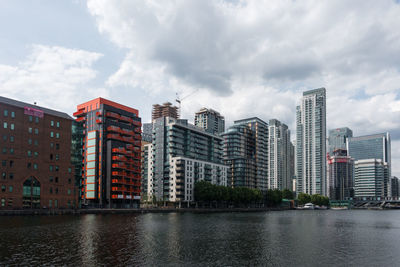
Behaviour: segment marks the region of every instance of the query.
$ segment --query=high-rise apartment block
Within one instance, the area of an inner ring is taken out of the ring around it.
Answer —
[[[347,156],[347,151],[344,149],[338,149],[328,156],[328,197],[332,200],[348,200],[354,198],[354,178],[353,174],[354,166],[354,161],[351,157]]]
[[[325,87],[304,92],[301,104],[296,109],[296,154],[297,160],[296,165],[297,193],[303,192],[309,194],[319,194],[326,195],[326,114],[326,92]]]
[[[153,105],[152,114],[152,121],[158,118],[165,117],[171,117],[177,119],[179,118],[178,107],[174,106],[172,106],[172,103],[168,102],[164,103],[162,105],[156,104]]]
[[[388,174],[387,176],[384,176],[383,185],[383,196],[391,197],[389,177],[391,176],[391,148],[390,133],[382,133],[380,134],[376,134],[357,137],[351,137],[347,139],[347,147],[348,153],[356,162],[360,160],[369,160],[375,164],[379,164],[373,160],[380,160],[387,170]],[[359,172],[361,176],[364,172]],[[377,178],[380,182],[380,178]],[[356,192],[360,192],[360,189]],[[361,179],[360,176],[358,178]]]
[[[393,175],[390,179],[391,198],[392,197],[394,199],[399,199],[400,197],[400,179],[398,177],[394,176]]]
[[[78,105],[74,116],[77,117],[76,121],[83,123],[85,133],[83,151],[83,191],[82,200],[83,204],[92,207],[125,208],[138,207],[140,200],[141,174],[141,121],[137,110],[102,98],[98,98],[91,101]]]
[[[227,168],[222,161],[222,138],[216,135],[210,134],[203,129],[190,124],[185,120],[179,120],[169,117],[162,117],[153,120],[153,141],[151,146],[148,146],[149,152],[148,159],[150,168],[148,176],[144,178],[148,180],[147,195],[153,199],[171,202],[189,202],[194,201],[194,182],[203,180],[208,181],[214,184],[227,186]]]
[[[328,152],[331,156],[335,150],[340,149],[347,149],[346,146],[347,138],[353,137],[353,133],[352,130],[347,127],[345,127],[341,128],[333,129],[329,130],[328,145]]]
[[[373,158],[371,159],[363,159],[355,161],[355,165],[354,170],[355,175],[354,180],[355,180],[354,193],[354,197],[358,199],[365,200],[378,200],[382,199],[388,195],[385,192],[386,188],[385,181],[389,180],[388,164],[380,159]]]
[[[228,166],[227,183],[229,187],[242,187],[255,188],[256,182],[256,172],[255,149],[255,137],[254,133],[249,126],[242,124],[236,124],[228,128],[228,129],[222,136],[224,140],[223,151],[224,152],[223,156],[225,164]]]
[[[273,189],[281,189],[279,190],[287,189],[292,190],[293,169],[293,159],[290,155],[293,153],[292,149],[292,145],[290,141],[290,132],[288,126],[275,119],[269,120],[268,129],[268,188]]]
[[[225,130],[225,122],[224,117],[220,115],[220,113],[214,110],[205,108],[203,108],[199,110],[201,111],[196,112],[195,117],[195,125],[206,130],[208,132],[214,134],[220,134],[224,132]]]
[[[1,163],[0,192],[0,209],[14,209],[71,208],[78,207],[77,198],[78,193],[75,184],[74,167],[71,157],[73,153],[71,149],[71,139],[73,118],[64,113],[3,97],[0,97],[0,126],[1,150],[0,159]]]

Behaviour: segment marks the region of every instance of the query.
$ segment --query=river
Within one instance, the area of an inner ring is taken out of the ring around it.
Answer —
[[[192,213],[140,214],[80,215],[0,217],[0,265],[64,265],[87,266],[110,265],[161,266],[244,266],[265,265],[274,266],[400,266],[400,211],[378,210],[305,210],[303,211],[284,211],[245,213],[226,213],[196,214]]]

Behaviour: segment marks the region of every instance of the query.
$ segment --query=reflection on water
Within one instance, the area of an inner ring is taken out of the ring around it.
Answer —
[[[0,217],[0,265],[63,265],[91,266],[104,265],[149,265],[153,266],[200,265],[263,265],[281,266],[330,265],[341,266],[345,265],[368,266],[396,266],[400,261],[399,247],[400,243],[400,211],[376,211],[356,210],[354,211],[294,211],[259,213],[183,214],[103,215],[65,216],[5,217]]]

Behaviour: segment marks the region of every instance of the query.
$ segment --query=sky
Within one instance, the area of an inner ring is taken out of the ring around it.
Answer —
[[[160,1],[109,0],[67,1],[40,0],[34,1],[0,0],[0,95],[73,114],[78,104],[100,96],[138,109],[143,122],[150,122],[152,104],[169,101],[174,103],[177,95],[182,99],[182,117],[193,121],[195,112],[202,107],[214,108],[224,115],[228,126],[235,120],[256,116],[266,121],[275,118],[287,124],[295,137],[295,107],[299,104],[303,91],[323,87],[327,89],[327,130],[342,127],[351,127],[355,136],[385,132],[390,132],[392,140],[392,174],[400,177],[400,33],[400,3],[393,0],[336,0],[332,1],[306,0],[302,1],[290,0],[182,0]]]

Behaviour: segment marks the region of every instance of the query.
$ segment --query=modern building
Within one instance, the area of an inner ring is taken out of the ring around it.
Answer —
[[[354,181],[354,198],[362,200],[380,200],[387,196],[385,193],[385,185],[384,181],[388,180],[388,164],[382,160],[373,158],[374,159],[363,159],[355,161]]]
[[[189,202],[194,201],[194,182],[203,180],[208,181],[214,184],[227,186],[227,166],[224,165],[222,159],[222,138],[216,135],[210,134],[203,129],[190,124],[185,120],[179,120],[169,117],[161,117],[153,121],[153,140],[151,148],[151,155],[148,156],[150,169],[148,177],[148,196],[154,200],[170,202]]]
[[[347,155],[347,151],[344,149],[337,149],[331,154],[327,157],[328,161],[328,167],[327,165],[328,173],[328,197],[332,200],[351,200],[354,196],[354,178],[353,174],[354,170],[354,159]]]
[[[301,104],[296,109],[296,155],[297,159],[296,164],[297,193],[317,194],[326,195],[327,191],[326,178],[326,98],[326,92],[325,87],[304,92]]]
[[[220,115],[220,113],[212,109],[205,108],[201,108],[198,112],[195,113],[195,125],[206,130],[208,132],[214,134],[222,134],[225,130],[225,121],[224,117]]]
[[[74,179],[74,167],[71,161],[71,134],[73,118],[64,113],[0,96],[0,124],[1,150],[0,159],[1,163],[0,194],[0,209],[35,209],[72,208],[77,207],[77,192]]]
[[[286,125],[275,119],[271,119],[273,120],[269,120],[268,127],[268,189],[277,189],[281,190],[286,189],[292,190],[293,169],[292,149],[292,145],[290,141],[290,131]]]
[[[400,181],[398,177],[394,176],[392,176],[390,180],[391,197],[394,199],[399,199],[400,195]]]
[[[153,124],[151,123],[143,123],[142,128],[142,141],[144,141],[150,143],[152,142],[152,138]]]
[[[347,149],[346,147],[347,139],[354,136],[352,130],[347,127],[342,127],[344,128],[338,128],[329,130],[328,145],[328,151],[329,155],[332,155],[335,150],[340,149]]]
[[[351,137],[347,139],[347,147],[348,153],[355,161],[369,159],[378,159],[387,165],[389,176],[386,176],[384,182],[384,196],[390,196],[390,189],[389,178],[391,175],[391,142],[389,133],[381,133],[377,134],[355,137]]]
[[[228,128],[226,132],[222,134],[223,140],[223,153],[224,163],[228,166],[227,183],[229,187],[241,187],[256,188],[256,181],[255,138],[254,132],[250,128],[248,125],[240,124],[236,124]]]
[[[172,106],[172,103],[168,102],[164,103],[162,105],[156,104],[153,105],[152,114],[152,121],[158,118],[165,117],[171,117],[176,119],[180,118],[179,117],[178,107],[174,106]]]
[[[82,184],[83,184],[82,205],[91,207],[110,208],[126,208],[137,207],[140,202],[141,174],[141,121],[137,110],[102,98],[98,98],[76,106],[77,110],[73,115],[77,117],[76,122],[83,122],[85,132],[83,150],[83,168],[84,170]]]
[[[151,200],[150,199],[148,193],[151,189],[149,188],[150,186],[149,179],[150,181],[151,171],[152,153],[152,144],[142,140],[142,147],[141,151],[142,159],[142,167],[141,169],[142,173],[141,194],[141,198],[142,202],[146,202]]]
[[[268,188],[268,124],[262,120],[256,117],[234,121],[234,124],[239,125],[247,125],[253,133],[255,140],[255,152],[254,152],[256,172],[255,177],[255,188],[260,190],[266,192]]]

